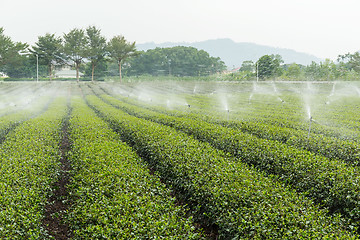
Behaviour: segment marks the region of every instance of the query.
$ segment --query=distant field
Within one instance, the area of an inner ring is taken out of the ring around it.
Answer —
[[[356,82],[259,82],[184,82],[160,81],[124,84],[105,82],[94,83],[58,82],[24,83],[0,82],[0,239],[279,239],[359,239],[360,205],[360,83]]]

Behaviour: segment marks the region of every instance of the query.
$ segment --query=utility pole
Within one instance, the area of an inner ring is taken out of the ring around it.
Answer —
[[[257,83],[259,80],[259,75],[258,68],[258,64],[259,64],[257,60],[256,68],[257,78]]]
[[[168,59],[169,75],[170,77],[171,75],[171,66],[170,68],[171,64],[171,59]]]

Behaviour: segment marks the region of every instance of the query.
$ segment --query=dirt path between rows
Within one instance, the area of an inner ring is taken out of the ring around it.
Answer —
[[[69,226],[63,221],[63,216],[66,211],[70,208],[71,204],[69,192],[67,186],[70,180],[70,175],[71,165],[68,159],[67,154],[69,152],[71,145],[70,145],[68,129],[69,125],[69,117],[71,113],[71,108],[66,118],[64,119],[62,129],[62,139],[59,147],[60,147],[61,158],[60,159],[61,166],[60,167],[60,174],[57,180],[52,187],[51,197],[48,199],[48,203],[45,207],[45,216],[43,220],[43,226],[54,239],[58,240],[71,239],[71,234]]]

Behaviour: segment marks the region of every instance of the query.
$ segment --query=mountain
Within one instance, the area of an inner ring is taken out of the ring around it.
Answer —
[[[208,52],[211,56],[216,57],[220,57],[225,63],[229,68],[240,67],[243,61],[251,60],[254,62],[258,60],[261,56],[269,54],[277,54],[281,55],[285,63],[296,63],[304,65],[309,65],[313,61],[319,63],[322,59],[312,55],[295,51],[290,49],[279,48],[251,43],[243,42],[235,42],[230,39],[216,39],[214,40],[209,40],[198,42],[189,43],[187,42],[177,42],[179,43],[168,42],[157,44],[153,42],[145,43],[136,45],[138,50],[142,50],[145,51],[149,49],[153,49],[157,47],[163,48],[167,47],[182,46],[189,46],[204,50]]]

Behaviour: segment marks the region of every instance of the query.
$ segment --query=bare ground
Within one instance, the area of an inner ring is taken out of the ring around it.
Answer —
[[[54,239],[58,240],[71,239],[71,232],[69,226],[63,221],[63,217],[64,213],[68,210],[71,204],[69,193],[67,186],[70,180],[69,172],[71,169],[71,165],[67,157],[67,153],[70,149],[70,146],[68,130],[68,119],[65,119],[62,129],[62,139],[60,144],[61,160],[60,158],[61,165],[60,174],[58,179],[52,187],[52,192],[45,208],[45,216],[43,220],[43,226]]]

